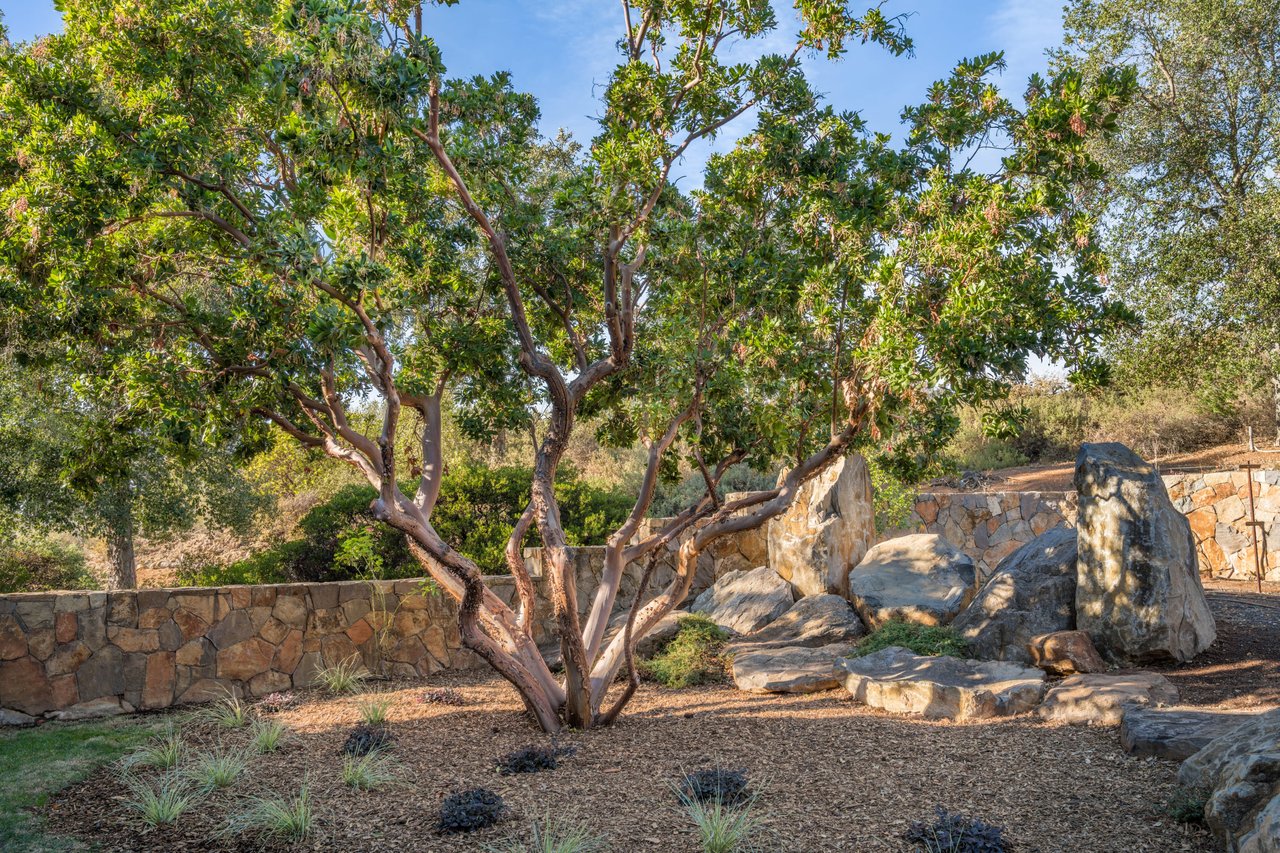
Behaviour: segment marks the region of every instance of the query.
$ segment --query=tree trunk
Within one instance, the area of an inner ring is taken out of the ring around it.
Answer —
[[[110,566],[109,574],[106,580],[106,588],[111,590],[124,589],[133,589],[137,587],[133,524],[131,508],[127,503],[123,509],[123,516],[109,531],[106,537],[107,549]]]

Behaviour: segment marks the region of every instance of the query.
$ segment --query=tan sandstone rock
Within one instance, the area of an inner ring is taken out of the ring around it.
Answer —
[[[1028,645],[1032,664],[1056,675],[1069,675],[1105,672],[1107,668],[1106,662],[1101,658],[1088,634],[1082,631],[1073,630],[1048,633],[1033,637]]]
[[[1178,700],[1178,691],[1168,680],[1159,674],[1145,672],[1112,675],[1086,674],[1069,677],[1050,689],[1037,713],[1045,721],[1073,724],[1104,725],[1119,725],[1127,706],[1154,706],[1175,704]]]

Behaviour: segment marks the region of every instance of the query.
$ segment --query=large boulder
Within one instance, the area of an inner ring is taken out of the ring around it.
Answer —
[[[1225,849],[1242,853],[1257,853],[1280,850],[1280,774],[1280,708],[1260,715],[1210,742],[1183,763],[1178,774],[1178,782],[1186,787],[1210,792],[1205,811],[1206,823]]]
[[[798,597],[827,593],[847,595],[849,573],[867,551],[875,537],[873,500],[870,480],[865,461],[861,456],[853,455],[839,460],[804,485],[788,511],[770,521],[767,528],[768,565],[793,586]]]
[[[844,686],[856,701],[891,712],[920,714],[928,718],[961,720],[1006,716],[1032,710],[1044,694],[1045,676],[1042,671],[1007,662],[965,660],[960,658],[920,656],[902,647],[892,646],[862,657],[841,659],[837,665],[842,673]]]
[[[815,647],[793,646],[786,647],[741,645],[735,651],[732,658],[732,673],[737,689],[758,693],[807,693],[839,688],[842,674],[837,670],[837,661],[852,652],[854,645],[849,642]]]
[[[888,540],[873,546],[849,576],[849,596],[862,619],[873,630],[892,619],[923,625],[948,625],[973,598],[976,572],[973,560],[936,534],[913,534]]]
[[[723,576],[694,600],[689,612],[703,614],[719,625],[737,634],[748,634],[765,626],[786,612],[794,604],[790,585],[767,565],[748,571],[732,572]]]
[[[1077,627],[1090,633],[1101,652],[1119,661],[1188,660],[1210,645],[1216,636],[1214,620],[1206,601],[1199,575],[1194,536],[1186,517],[1176,510],[1157,471],[1121,443],[1083,444],[1076,459],[1075,486],[1079,494],[1076,605]]]
[[[952,623],[956,631],[967,643],[970,653],[976,658],[1033,663],[1029,647],[1032,637],[1075,628],[1076,532],[1068,527],[1057,527],[1030,541],[1002,560],[968,607]]]
[[[1120,731],[1121,746],[1125,751],[1138,756],[1152,756],[1164,759],[1180,761],[1187,759],[1216,738],[1234,731],[1242,725],[1254,719],[1254,714],[1176,709],[1158,709],[1131,705],[1124,710]]]
[[[804,597],[793,604],[787,611],[764,627],[744,637],[730,646],[730,651],[748,647],[754,648],[813,647],[852,643],[864,635],[866,630],[862,622],[847,600],[837,595],[824,594]]]
[[[1066,678],[1049,690],[1037,712],[1042,719],[1051,722],[1093,725],[1119,725],[1128,706],[1154,706],[1175,704],[1178,700],[1178,691],[1163,675],[1147,672],[1134,672],[1124,674],[1108,675],[1086,674]]]

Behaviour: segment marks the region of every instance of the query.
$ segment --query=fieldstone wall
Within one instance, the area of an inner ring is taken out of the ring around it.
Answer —
[[[1275,527],[1280,511],[1280,471],[1261,470],[1252,472],[1240,471],[1165,476],[1164,480],[1175,507],[1186,515],[1196,539],[1201,570],[1219,577],[1251,580],[1256,577],[1252,533],[1248,525],[1250,490],[1253,494],[1256,518],[1263,525],[1258,532],[1259,549],[1265,554],[1266,579],[1280,581],[1280,531]]]
[[[880,537],[881,541],[912,531],[938,534],[974,559],[980,579],[985,579],[1004,558],[1035,537],[1061,524],[1074,526],[1078,510],[1077,495],[1073,492],[938,493],[918,496],[910,521],[904,529],[887,532]]]
[[[444,669],[480,666],[479,658],[460,646],[454,602],[444,593],[424,592],[418,581],[366,582],[7,595],[0,598],[0,717],[13,721],[44,714],[66,719],[211,700],[232,691],[251,697],[310,684],[318,668],[358,657],[370,670],[401,676],[425,675]],[[496,577],[489,586],[508,602],[515,596],[510,577]]]
[[[910,532],[937,533],[975,559],[981,579],[986,577],[999,562],[1023,544],[1059,524],[1075,526],[1079,505],[1075,491],[1059,492],[923,493],[918,496],[910,521],[904,528],[881,534],[880,541]],[[1163,480],[1176,509],[1187,516],[1196,538],[1201,571],[1219,578],[1254,579],[1254,556],[1249,525],[1249,473],[1244,471],[1164,475]],[[1280,471],[1267,470],[1252,472],[1256,518],[1264,525],[1259,531],[1259,543],[1266,553],[1266,579],[1280,581],[1280,531],[1275,524],[1280,518]]]

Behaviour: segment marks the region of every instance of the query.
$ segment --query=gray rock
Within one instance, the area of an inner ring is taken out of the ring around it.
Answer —
[[[711,587],[698,596],[690,608],[690,612],[703,614],[720,626],[739,634],[748,634],[765,626],[788,610],[793,603],[790,585],[767,565],[748,571],[732,572],[722,577]]]
[[[811,648],[836,644],[851,644],[866,633],[865,627],[847,600],[837,595],[822,594],[802,598],[779,617],[764,627],[744,637],[730,646],[730,651],[748,647],[756,649],[764,648],[805,647]]]
[[[732,673],[737,689],[758,693],[807,693],[835,689],[841,685],[841,674],[835,665],[838,659],[852,652],[854,645],[845,643],[813,647],[743,646],[733,654]]]
[[[1075,675],[1063,680],[1049,690],[1037,712],[1046,721],[1072,724],[1119,725],[1127,706],[1172,705],[1178,701],[1178,691],[1168,680],[1159,674],[1147,672],[1136,672],[1116,675],[1096,674]]]
[[[967,643],[971,654],[976,658],[1033,663],[1028,644],[1036,636],[1075,628],[1076,532],[1068,527],[1057,527],[1030,541],[1001,561],[971,603],[954,621],[953,627]]]
[[[105,697],[79,703],[51,714],[57,720],[66,722],[120,715],[131,711],[132,707],[126,708],[121,700],[109,697]]]
[[[1006,716],[1031,710],[1040,701],[1045,689],[1043,671],[1007,662],[978,661],[947,657],[919,656],[902,647],[892,646],[863,657],[841,659],[837,664],[845,687],[856,701],[891,712],[920,714],[928,718],[962,720]]]
[[[1280,708],[1256,716],[1227,734],[1214,739],[1185,761],[1179,769],[1178,780],[1181,785],[1210,792],[1205,811],[1206,823],[1221,845],[1229,851],[1260,853],[1279,849],[1275,844],[1280,833],[1280,808],[1275,804],[1280,797]]]
[[[873,546],[849,576],[850,599],[865,623],[873,629],[891,620],[900,620],[923,625],[945,625],[950,623],[974,596],[975,569],[973,561],[937,534],[913,534],[888,540]]]
[[[1077,627],[1090,633],[1100,651],[1118,661],[1189,660],[1211,644],[1217,633],[1200,581],[1194,536],[1186,517],[1176,510],[1157,471],[1120,443],[1083,444],[1076,459],[1075,485],[1079,495],[1076,609]]]
[[[1140,756],[1152,756],[1164,759],[1181,761],[1193,755],[1214,739],[1230,732],[1254,718],[1253,714],[1151,708],[1131,705],[1124,710],[1120,730],[1121,744],[1125,751]]]
[[[796,595],[801,597],[826,593],[847,595],[849,571],[862,559],[875,537],[873,497],[865,460],[858,454],[837,461],[803,486],[789,510],[769,523],[767,529],[768,564],[793,586]]]
[[[32,716],[16,710],[4,708],[0,708],[0,726],[25,726],[32,725],[36,722],[36,718]]]
[[[1251,829],[1241,836],[1239,844],[1239,853],[1275,853],[1280,850],[1280,795],[1276,795],[1257,816]]]

